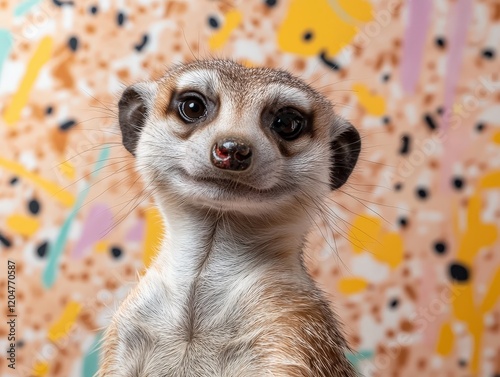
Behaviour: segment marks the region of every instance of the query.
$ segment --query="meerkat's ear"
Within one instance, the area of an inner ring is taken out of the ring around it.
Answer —
[[[351,174],[357,162],[361,149],[361,141],[360,136],[355,127],[344,119],[338,118],[335,125],[330,145],[331,160],[330,175],[330,186],[332,190],[340,188],[347,180]]]
[[[149,114],[149,110],[151,106],[152,99],[154,95],[152,84],[146,83],[140,83],[128,87],[123,93],[118,104],[118,114],[119,124],[122,135],[122,142],[125,148],[134,156],[141,131]]]

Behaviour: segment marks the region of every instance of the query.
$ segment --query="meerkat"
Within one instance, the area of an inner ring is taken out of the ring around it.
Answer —
[[[231,61],[208,60],[173,66],[160,80],[133,84],[124,91],[118,105],[119,122],[123,145],[136,158],[136,168],[154,197],[166,227],[166,233],[157,257],[115,314],[104,338],[99,376],[156,377],[200,377],[213,376],[236,377],[274,376],[356,376],[355,371],[345,355],[348,347],[336,316],[308,273],[302,260],[306,234],[312,223],[309,208],[345,183],[356,164],[361,146],[360,135],[351,124],[335,114],[331,103],[322,95],[301,80],[284,71],[267,68],[248,68]]]

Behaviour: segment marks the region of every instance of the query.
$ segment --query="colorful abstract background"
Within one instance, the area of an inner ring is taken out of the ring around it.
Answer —
[[[2,320],[0,326],[0,376],[93,376],[99,361],[99,341],[112,313],[151,261],[163,231],[159,216],[133,168],[133,158],[122,148],[116,120],[116,102],[125,86],[139,80],[159,77],[170,64],[214,57],[230,58],[249,66],[279,67],[295,73],[331,99],[339,113],[360,129],[364,146],[357,169],[347,184],[328,198],[329,210],[316,220],[307,251],[307,265],[343,320],[349,341],[356,352],[348,356],[364,376],[500,376],[500,2],[496,0],[79,0],[0,0],[0,291]],[[16,263],[16,370],[8,368],[7,283],[8,260]]]

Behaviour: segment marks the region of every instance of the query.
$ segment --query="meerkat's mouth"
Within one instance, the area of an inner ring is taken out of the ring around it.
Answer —
[[[258,188],[247,183],[234,179],[221,177],[201,176],[194,176],[190,174],[183,169],[179,169],[179,174],[182,178],[184,180],[192,184],[199,185],[206,189],[207,188],[214,190],[214,197],[220,198],[221,200],[230,199],[227,197],[248,198],[255,198],[266,199],[275,198],[289,191],[285,186],[279,185],[264,189]]]

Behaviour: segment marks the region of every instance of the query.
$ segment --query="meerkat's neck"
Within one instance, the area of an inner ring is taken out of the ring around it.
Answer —
[[[163,275],[167,282],[174,290],[181,292],[201,279],[214,289],[228,287],[242,281],[247,277],[251,280],[259,274],[270,280],[270,273],[280,279],[289,279],[296,282],[301,280],[300,275],[306,275],[302,266],[301,254],[307,225],[298,213],[277,218],[270,216],[266,218],[252,218],[242,214],[224,213],[185,206],[162,206],[166,228],[166,237],[159,255],[154,265],[155,269]]]

